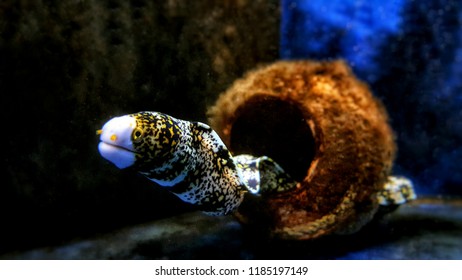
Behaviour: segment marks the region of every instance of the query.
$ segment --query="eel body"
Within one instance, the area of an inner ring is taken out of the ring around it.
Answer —
[[[111,119],[98,132],[101,141],[98,148],[101,155],[120,168],[132,168],[156,183],[166,188],[185,202],[196,205],[200,210],[212,215],[224,215],[232,213],[242,202],[246,189],[240,171],[230,153],[216,133],[208,125],[198,122],[191,122],[177,119],[168,115],[156,112],[141,112]]]
[[[290,191],[294,189],[300,188],[300,184],[292,179],[277,163],[267,156],[257,157],[250,155],[238,155],[233,157],[217,133],[204,123],[181,120],[162,113],[146,111],[117,117],[110,120],[96,133],[100,135],[99,151],[101,155],[119,168],[130,168],[135,170],[159,185],[166,188],[185,202],[192,204],[204,212],[211,215],[226,215],[235,212],[242,202],[246,192],[256,196],[269,196]],[[416,198],[411,181],[403,177],[390,176],[388,181],[377,195],[378,203],[385,209],[394,209],[394,205],[399,205]]]

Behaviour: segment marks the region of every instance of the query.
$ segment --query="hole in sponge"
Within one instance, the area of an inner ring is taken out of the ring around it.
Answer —
[[[236,118],[231,129],[230,146],[231,151],[236,155],[241,154],[250,154],[256,156],[261,156],[266,155],[274,160],[297,181],[301,181],[305,177],[313,159],[315,154],[315,140],[307,119],[307,114],[304,114],[297,105],[288,101],[275,97],[257,95],[250,99],[242,106],[237,109],[236,114]]]

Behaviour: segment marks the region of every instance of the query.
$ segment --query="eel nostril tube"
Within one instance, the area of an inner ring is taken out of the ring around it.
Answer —
[[[267,229],[275,236],[294,239],[308,239],[327,234],[353,232],[369,221],[378,209],[377,194],[390,174],[395,152],[394,136],[388,122],[386,111],[378,100],[373,97],[367,85],[357,79],[343,61],[322,62],[306,61],[280,61],[250,72],[223,93],[209,110],[209,122],[234,154],[248,153],[258,156],[264,155],[274,158],[300,185],[294,190],[262,199],[245,199],[236,216],[244,223]]]

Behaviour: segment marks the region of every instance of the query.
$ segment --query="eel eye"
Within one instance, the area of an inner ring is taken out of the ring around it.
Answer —
[[[143,130],[139,128],[135,128],[132,134],[132,138],[133,142],[137,143],[141,141],[143,134]]]

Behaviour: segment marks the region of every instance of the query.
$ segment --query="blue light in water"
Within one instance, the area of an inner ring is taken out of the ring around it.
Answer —
[[[375,94],[383,101],[389,112],[393,127],[396,132],[399,151],[395,170],[414,179],[419,193],[431,193],[462,194],[462,121],[462,77],[462,2],[458,0],[429,0],[415,1],[395,0],[387,1],[373,0],[369,1],[363,0],[282,0],[281,44],[280,55],[282,59],[330,59],[341,58],[346,60],[359,78],[369,83]]]
[[[281,58],[289,59],[298,58],[344,58],[361,78],[371,82],[376,80],[379,66],[373,62],[379,48],[383,45],[390,34],[399,34],[402,18],[400,14],[403,7],[404,0],[384,1],[378,0],[366,1],[346,0],[348,1],[336,0],[331,1],[315,0],[308,1],[300,0],[282,0],[283,13],[281,27]]]

